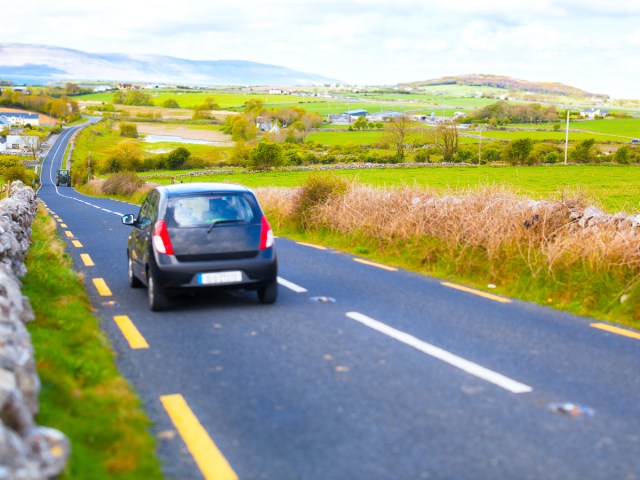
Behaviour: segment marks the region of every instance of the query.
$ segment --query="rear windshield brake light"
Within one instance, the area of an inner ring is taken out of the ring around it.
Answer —
[[[156,251],[162,254],[173,255],[174,253],[173,249],[166,224],[164,220],[161,220],[156,223],[152,236],[153,240],[153,245]]]
[[[268,249],[272,247],[274,243],[274,237],[273,232],[266,217],[267,216],[262,216],[261,223],[260,248],[260,250]]]

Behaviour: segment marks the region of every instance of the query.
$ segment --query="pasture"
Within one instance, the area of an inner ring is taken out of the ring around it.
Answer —
[[[587,198],[589,204],[597,206],[609,213],[625,212],[631,214],[640,214],[640,166],[586,165],[555,165],[550,166],[516,167],[426,167],[355,169],[334,170],[335,175],[351,180],[378,187],[389,187],[407,185],[414,185],[452,192],[489,187],[502,187],[525,198],[537,200],[559,200],[579,194]],[[307,171],[252,173],[239,173],[193,177],[182,177],[181,181],[205,181],[239,183],[253,188],[266,186],[291,187],[302,185],[311,173]],[[169,184],[171,178],[150,176],[146,181]],[[172,175],[189,172],[171,172]]]

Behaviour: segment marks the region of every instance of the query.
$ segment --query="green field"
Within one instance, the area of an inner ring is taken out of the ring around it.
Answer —
[[[565,131],[539,131],[525,130],[509,131],[493,130],[482,132],[483,139],[507,140],[511,141],[521,138],[530,138],[535,141],[565,142]],[[628,143],[631,138],[615,136],[609,134],[582,132],[575,132],[569,131],[569,144],[593,138],[597,143]],[[470,130],[460,132],[463,133],[478,135],[477,131]]]
[[[155,106],[162,106],[163,102],[169,99],[173,99],[177,101],[181,108],[192,108],[204,103],[205,99],[209,98],[213,98],[223,109],[240,107],[245,104],[248,100],[255,99],[261,100],[267,105],[275,105],[309,103],[322,102],[326,100],[318,97],[312,97],[292,95],[248,94],[233,94],[225,93],[215,90],[210,90],[193,92],[187,90],[183,91],[167,90],[145,90],[145,92],[150,94]],[[112,103],[113,97],[113,91],[84,95],[76,97],[79,101],[95,101],[108,103]]]
[[[580,131],[600,133],[614,135],[631,138],[636,138],[640,137],[640,118],[605,118],[607,119],[570,121],[569,125],[570,131]],[[565,132],[565,123],[558,120],[558,122],[535,124],[537,125],[527,124],[511,124],[507,127],[522,128],[533,128],[543,130],[553,131],[553,125],[557,124],[561,125],[559,131]]]
[[[347,131],[331,132],[321,131],[311,134],[307,137],[307,141],[311,141],[325,145],[331,146],[334,145],[344,145],[350,143],[357,145],[368,145],[379,142],[384,134],[383,131],[372,130],[374,131]]]
[[[583,165],[577,166],[556,165],[552,166],[520,167],[418,167],[414,168],[335,170],[336,175],[375,186],[390,186],[415,185],[442,190],[461,190],[494,186],[500,186],[516,192],[524,197],[539,200],[551,199],[556,200],[573,195],[578,191],[589,199],[589,203],[600,207],[609,213],[624,212],[631,214],[640,214],[640,166]],[[273,186],[290,187],[302,185],[309,175],[309,171],[296,172],[242,173],[204,177],[183,178],[184,181],[206,181],[239,183],[250,187]],[[170,178],[150,177],[147,181],[162,183],[170,183]],[[176,174],[189,172],[172,172]]]

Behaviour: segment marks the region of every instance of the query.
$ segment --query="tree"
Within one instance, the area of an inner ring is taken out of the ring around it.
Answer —
[[[67,82],[65,86],[65,92],[67,96],[77,95],[81,93],[81,89],[79,85],[69,82]]]
[[[205,100],[203,105],[204,105],[210,110],[220,110],[221,108],[219,104],[211,97],[207,97]]]
[[[581,141],[570,150],[568,155],[570,160],[577,163],[588,163],[592,162],[596,160],[598,152],[595,146],[595,139],[592,138]]]
[[[276,143],[262,141],[250,151],[247,167],[256,170],[267,171],[274,167],[278,166],[282,164],[282,147]]]
[[[31,184],[35,177],[33,171],[24,167],[24,164],[19,159],[9,156],[0,156],[0,175],[5,183],[10,183],[17,180],[20,180],[27,185]]]
[[[232,148],[230,154],[229,158],[233,165],[241,165],[246,164],[247,161],[251,152],[251,147],[247,146],[244,141],[237,141]]]
[[[451,161],[458,150],[459,142],[459,135],[457,123],[454,121],[446,121],[439,124],[436,128],[436,132],[437,136],[440,141],[439,146],[443,154],[444,160],[448,162]]]
[[[254,118],[262,114],[264,108],[264,104],[262,100],[258,99],[251,99],[244,103],[244,111],[245,113],[253,116]]]
[[[224,133],[231,134],[233,141],[248,141],[256,138],[257,134],[257,128],[253,119],[244,115],[230,115],[225,118],[225,123],[223,127]]]
[[[614,159],[616,163],[623,164],[628,164],[630,161],[630,150],[628,146],[624,145],[619,147],[616,151],[614,155]]]
[[[108,158],[104,170],[108,172],[131,171],[138,171],[142,165],[142,156],[140,147],[136,140],[128,139],[120,142],[111,152]]]
[[[521,165],[526,164],[529,157],[533,149],[534,144],[532,138],[522,138],[512,141],[505,149],[504,154],[507,161],[514,165]]]
[[[173,170],[177,170],[183,168],[187,161],[191,155],[191,152],[187,149],[183,147],[178,147],[170,152],[167,156],[166,161],[166,165],[168,169]]]
[[[364,116],[360,116],[355,122],[353,125],[357,130],[365,129],[368,127],[368,123],[369,123],[366,117]]]
[[[147,93],[140,90],[131,90],[125,93],[121,90],[119,90],[114,93],[113,98],[113,104],[120,104],[136,106],[152,106],[154,105],[150,94]]]
[[[210,109],[205,105],[199,105],[194,108],[194,112],[192,116],[192,119],[196,120],[201,119],[199,120],[209,119],[211,118]]]
[[[20,141],[24,149],[29,152],[33,159],[36,159],[40,151],[40,138],[35,135],[26,135],[20,137]]]
[[[382,140],[385,143],[393,147],[396,152],[396,158],[399,160],[403,160],[406,154],[413,149],[415,142],[412,141],[415,134],[415,122],[405,115],[401,115],[389,123]]]

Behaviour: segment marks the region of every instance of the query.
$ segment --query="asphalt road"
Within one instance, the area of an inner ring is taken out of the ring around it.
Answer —
[[[467,289],[432,278],[361,261],[350,254],[277,238],[281,281],[280,296],[276,305],[260,305],[254,292],[232,291],[179,298],[169,312],[149,312],[144,289],[130,289],[126,281],[126,241],[130,228],[121,224],[120,214],[137,212],[137,207],[113,200],[88,198],[67,187],[57,187],[52,183],[64,149],[64,133],[46,157],[39,196],[52,212],[78,270],[85,275],[86,286],[117,355],[118,367],[142,398],[159,444],[158,452],[167,478],[200,479],[346,480],[351,479],[640,479],[640,334],[629,330],[611,331],[605,323]]]

